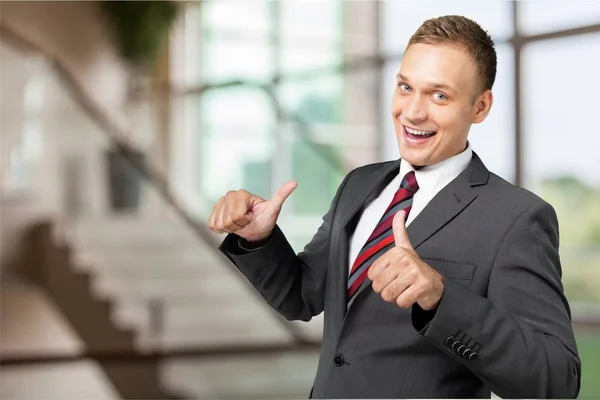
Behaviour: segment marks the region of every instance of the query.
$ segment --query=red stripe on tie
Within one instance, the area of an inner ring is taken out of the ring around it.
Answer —
[[[392,243],[394,240],[393,234],[390,234],[389,236],[383,239],[375,245],[359,255],[353,264],[350,275],[351,277],[355,270],[360,268],[365,261],[384,247]]]
[[[385,232],[392,227],[395,212],[383,221],[380,221],[363,246],[352,266],[349,276],[349,281],[358,270],[374,255],[381,250],[394,242],[393,232]],[[386,214],[400,203],[410,198],[419,188],[416,179],[414,171],[410,171],[403,179],[401,184],[383,215]],[[360,274],[353,283],[347,289],[348,301],[350,301],[366,279],[369,270],[372,264],[376,261],[377,257]],[[387,235],[373,246],[369,247],[373,239],[377,239],[382,234]],[[404,208],[406,221],[412,207],[412,203]],[[402,186],[407,186],[412,190],[407,190]]]

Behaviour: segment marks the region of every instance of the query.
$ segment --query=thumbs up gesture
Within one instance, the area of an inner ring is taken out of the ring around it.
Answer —
[[[230,191],[220,199],[214,207],[208,221],[210,229],[217,233],[235,233],[249,242],[260,241],[269,237],[275,226],[283,204],[297,186],[296,181],[289,181],[280,188],[271,199],[267,200],[252,194],[245,190]]]
[[[369,269],[368,276],[372,283],[373,290],[381,295],[385,302],[394,302],[403,308],[411,307],[416,302],[423,310],[432,310],[437,308],[444,290],[444,283],[441,274],[423,261],[412,247],[405,225],[405,211],[399,211],[394,218],[392,227],[395,241],[395,246],[374,262]]]

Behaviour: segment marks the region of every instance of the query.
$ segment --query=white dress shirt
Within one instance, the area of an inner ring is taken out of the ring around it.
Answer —
[[[433,198],[442,189],[459,175],[468,165],[472,157],[472,150],[469,142],[466,149],[462,152],[446,160],[434,165],[427,166],[415,171],[416,180],[419,187],[413,198],[413,204],[406,225],[408,226]],[[381,217],[389,205],[399,186],[402,178],[410,171],[414,170],[412,165],[401,159],[399,173],[384,189],[377,198],[370,203],[361,216],[354,233],[350,238],[349,259],[349,271],[359,252],[375,228]]]

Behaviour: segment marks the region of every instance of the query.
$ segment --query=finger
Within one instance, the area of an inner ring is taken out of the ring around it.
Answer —
[[[241,204],[237,203],[236,205],[232,205],[224,212],[223,217],[224,227],[226,232],[231,233],[244,228],[251,219],[252,217],[252,213],[248,211],[244,203]]]
[[[400,274],[399,270],[395,268],[387,268],[377,275],[377,277],[373,280],[372,285],[373,290],[377,293],[382,293],[382,291],[396,279]]]
[[[413,249],[409,239],[405,224],[406,214],[405,210],[401,210],[394,216],[393,223],[393,232],[396,246],[405,248],[406,249]]]
[[[374,281],[380,273],[386,269],[390,264],[389,260],[388,259],[384,254],[375,261],[369,268],[369,269],[367,273],[368,278],[372,281]]]
[[[240,229],[248,225],[252,221],[253,217],[253,213],[246,208],[245,206],[241,206],[236,208],[236,210],[232,212],[232,222],[237,225]]]
[[[396,304],[400,307],[405,308],[409,308],[413,306],[413,304],[417,302],[418,297],[419,293],[419,289],[414,285],[412,285],[402,292],[396,299]]]
[[[289,181],[280,187],[271,200],[276,207],[280,209],[285,201],[289,196],[297,187],[297,182],[293,181]]]
[[[227,221],[228,209],[227,204],[224,202],[223,206],[218,210],[215,220],[216,220],[216,224],[217,232],[220,233],[231,233],[229,229],[226,226]]]
[[[410,281],[402,277],[398,277],[400,278],[395,279],[386,286],[381,293],[381,296],[384,301],[392,303],[396,302],[398,297],[402,295],[407,289],[411,287]]]
[[[212,230],[217,233],[223,233],[222,229],[223,227],[221,222],[221,217],[220,217],[223,210],[224,203],[223,202],[223,198],[221,198],[218,203],[215,207],[211,216],[211,222],[210,222]]]
[[[221,198],[213,208],[213,209],[208,219],[208,225],[209,229],[216,232],[215,227],[215,221],[216,213],[221,203],[222,198]]]

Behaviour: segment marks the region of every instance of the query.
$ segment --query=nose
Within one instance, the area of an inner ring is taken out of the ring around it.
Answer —
[[[427,118],[427,114],[425,106],[420,96],[415,95],[411,98],[405,106],[402,112],[404,118],[413,124],[416,124],[425,121]]]

